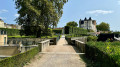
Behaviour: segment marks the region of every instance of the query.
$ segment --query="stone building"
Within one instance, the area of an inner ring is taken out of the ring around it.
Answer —
[[[1,18],[0,21],[0,28],[4,28],[4,22]]]
[[[0,30],[0,46],[5,46],[7,43],[7,32],[6,31]]]
[[[97,32],[96,25],[96,20],[92,20],[91,16],[88,20],[85,16],[85,19],[83,20],[80,19],[79,23],[79,27],[82,28],[89,30],[94,30],[92,31]]]
[[[15,29],[21,29],[21,25],[15,24],[10,24],[4,23],[4,22],[1,18],[0,21],[0,28],[4,28]]]

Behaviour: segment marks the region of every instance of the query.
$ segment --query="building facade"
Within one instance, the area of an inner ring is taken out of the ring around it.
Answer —
[[[92,20],[91,17],[88,19],[86,18],[83,20],[80,19],[79,23],[79,27],[82,28],[89,30],[94,30],[92,31],[97,32],[96,25],[96,20]]]
[[[10,24],[4,23],[4,22],[1,18],[0,21],[0,28],[4,28],[15,29],[21,29],[21,26],[16,24]]]
[[[0,28],[4,28],[4,22],[1,18],[0,21]]]
[[[6,31],[0,30],[0,46],[4,46],[7,45],[7,32]]]

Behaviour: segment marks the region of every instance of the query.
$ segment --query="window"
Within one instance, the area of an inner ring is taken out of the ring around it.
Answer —
[[[81,21],[81,24],[84,24],[84,21]]]
[[[3,29],[1,32],[1,35],[5,34],[4,33]]]

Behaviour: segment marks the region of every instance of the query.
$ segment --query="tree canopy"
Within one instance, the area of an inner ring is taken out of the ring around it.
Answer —
[[[66,26],[77,27],[78,26],[77,22],[73,21],[69,22],[68,22]]]
[[[43,30],[41,29],[45,29],[45,33],[46,31],[47,33],[48,27],[52,27],[57,26],[58,22],[61,17],[63,13],[63,5],[68,1],[66,0],[15,0],[16,8],[17,10],[18,8],[18,12],[19,16],[16,20],[18,24],[19,23],[21,25],[23,25],[24,29],[25,29],[29,30],[28,29],[34,32],[36,36],[37,34],[39,35],[40,33],[37,33]]]
[[[100,23],[100,24],[96,26],[98,31],[110,31],[110,25],[107,23],[104,22]]]

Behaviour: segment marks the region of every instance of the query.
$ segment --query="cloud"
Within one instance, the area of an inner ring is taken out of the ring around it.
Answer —
[[[92,10],[94,11],[89,11],[86,13],[91,14],[110,14],[114,12],[115,11],[108,10],[110,11],[100,10]]]
[[[19,17],[19,14],[16,14],[13,16],[18,17]]]
[[[4,17],[0,17],[0,19],[6,20],[6,18]]]
[[[120,0],[116,1],[118,2],[118,5],[120,5]]]
[[[5,13],[9,11],[5,9],[1,9],[3,10],[0,10],[0,14],[3,13]]]

